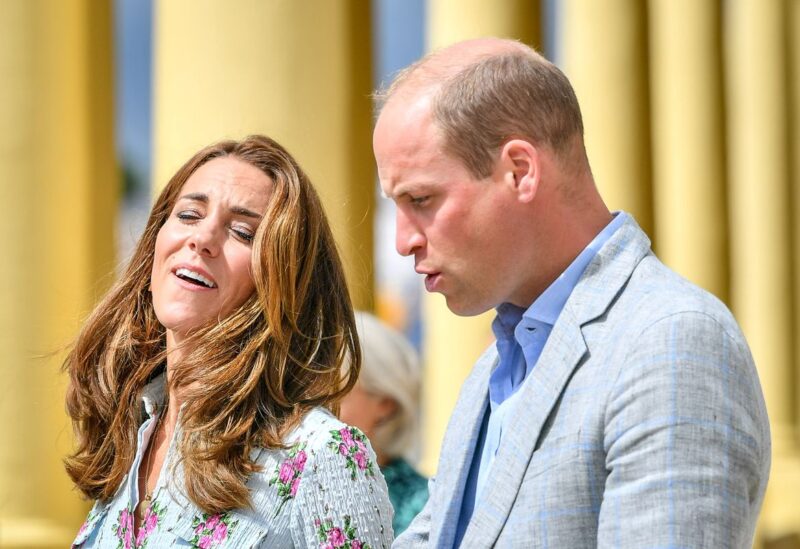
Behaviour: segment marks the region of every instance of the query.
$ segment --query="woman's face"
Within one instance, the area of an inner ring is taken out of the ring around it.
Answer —
[[[251,272],[251,241],[266,210],[272,187],[271,179],[259,169],[235,157],[223,157],[209,161],[196,170],[183,185],[169,217],[157,235],[151,281],[153,305],[158,319],[172,337],[185,335],[192,330],[227,316],[246,301],[254,290]]]

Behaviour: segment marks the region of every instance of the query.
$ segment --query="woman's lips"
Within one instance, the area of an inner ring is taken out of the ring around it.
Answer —
[[[200,292],[209,291],[213,291],[217,289],[217,287],[212,288],[190,282],[181,278],[174,273],[172,273],[173,278],[179,286],[190,291]]]

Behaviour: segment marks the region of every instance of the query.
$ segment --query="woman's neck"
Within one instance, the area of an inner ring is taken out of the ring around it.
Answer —
[[[175,366],[181,362],[185,356],[189,354],[183,338],[171,330],[167,330],[166,337],[166,348],[167,352],[166,365],[166,371],[168,394],[167,416],[163,419],[165,428],[167,433],[172,433],[177,423],[179,413],[182,402],[182,397],[172,383]]]

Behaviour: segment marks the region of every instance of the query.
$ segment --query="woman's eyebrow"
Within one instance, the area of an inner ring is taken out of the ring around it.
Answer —
[[[243,207],[238,206],[234,206],[230,208],[231,212],[235,214],[257,219],[261,219],[263,216],[260,214]]]
[[[187,199],[202,202],[207,204],[209,200],[207,194],[198,192],[196,193],[189,193],[180,197],[179,200]]]
[[[229,209],[234,214],[256,219],[261,219],[263,215],[241,206],[233,206]],[[189,193],[180,197],[179,200],[192,200],[207,204],[209,201],[208,194],[198,192],[196,193]]]

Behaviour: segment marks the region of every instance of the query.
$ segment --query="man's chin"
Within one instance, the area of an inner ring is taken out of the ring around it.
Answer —
[[[463,317],[470,317],[477,316],[491,309],[492,307],[473,302],[469,302],[456,299],[455,296],[450,296],[444,295],[448,309],[455,315]]]

